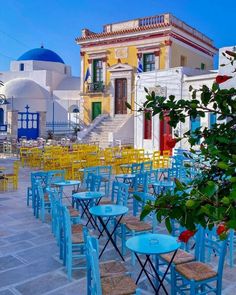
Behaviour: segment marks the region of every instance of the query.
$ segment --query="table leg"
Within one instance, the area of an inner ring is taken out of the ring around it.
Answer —
[[[144,272],[148,280],[152,286],[156,293],[156,288],[154,284],[150,278],[148,273],[145,268],[146,265],[148,261],[148,257],[151,255],[146,255],[146,260],[144,264],[142,262],[137,253],[135,253],[135,255],[141,267],[141,271],[137,280],[136,279],[136,284],[137,284],[139,279],[140,279],[142,272]]]
[[[117,246],[112,237],[115,231],[120,223],[121,220],[123,215],[119,217],[119,219],[112,232],[110,233],[107,228],[106,224],[107,224],[109,223],[107,222],[108,223],[105,224],[103,220],[100,216],[98,217],[100,222],[102,225],[106,233],[107,233],[108,239],[101,252],[99,256],[99,258],[101,257],[107,246],[110,240],[112,244],[124,262],[124,259],[120,251]],[[108,220],[109,222],[110,218],[108,218]]]

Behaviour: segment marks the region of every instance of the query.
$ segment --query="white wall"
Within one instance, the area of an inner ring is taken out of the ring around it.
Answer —
[[[146,100],[146,94],[144,90],[144,87],[155,91],[155,86],[160,86],[166,89],[166,96],[174,95],[177,100],[181,98],[186,99],[190,99],[191,95],[189,91],[190,84],[193,88],[198,89],[203,85],[211,87],[217,74],[217,71],[203,71],[189,68],[179,67],[170,69],[139,74],[139,80],[137,77],[136,88],[136,109]],[[144,114],[136,112],[134,126],[134,139],[135,147],[139,148],[143,148],[147,150],[160,150],[160,135],[159,124],[160,126],[159,116],[157,115],[152,118],[152,140],[143,140],[144,120]],[[184,124],[179,124],[173,133],[177,131],[180,136],[190,128],[190,121],[188,118]],[[209,126],[209,115],[204,118],[201,118],[201,126]],[[187,142],[181,141],[175,147],[188,148]]]

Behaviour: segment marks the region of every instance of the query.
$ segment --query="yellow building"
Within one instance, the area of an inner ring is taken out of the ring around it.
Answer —
[[[87,29],[82,30],[82,36],[76,39],[77,44],[81,45],[81,95],[83,99],[83,109],[81,115],[86,124],[90,122],[101,113],[106,113],[113,117],[116,114],[126,114],[130,112],[126,107],[125,103],[126,101],[132,105],[134,100],[135,78],[137,71],[137,67],[144,71],[152,71],[165,69],[179,66],[183,66],[205,70],[213,69],[213,57],[216,51],[212,40],[200,32],[170,14],[160,15],[105,25],[102,33],[94,33]]]

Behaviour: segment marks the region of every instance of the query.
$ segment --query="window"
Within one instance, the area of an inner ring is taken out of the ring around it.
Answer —
[[[64,67],[64,73],[66,76],[67,72],[67,67]]]
[[[198,115],[196,118],[192,118],[192,116],[190,120],[191,120],[191,124],[190,128],[193,133],[197,128],[201,127],[200,126],[200,117]]]
[[[152,120],[151,111],[148,111],[144,112],[144,139],[152,139]]]
[[[193,133],[196,129],[200,127],[200,118],[198,115],[196,118],[192,118],[191,116],[190,121],[190,125],[191,133]],[[200,142],[197,142],[198,145]],[[192,137],[194,137],[193,135]]]
[[[154,71],[155,69],[155,55],[152,53],[148,54],[144,54],[143,57],[143,71],[145,72]]]
[[[203,63],[201,63],[201,70],[205,70],[205,64]]]
[[[0,108],[0,125],[3,125],[4,123],[4,112],[3,108]]]
[[[20,71],[24,71],[24,64],[22,63],[21,62],[19,67]]]
[[[209,113],[209,128],[212,128],[213,125],[216,124],[216,114],[214,113]]]
[[[187,60],[186,56],[181,55],[180,58],[180,66],[186,66],[187,64]]]
[[[93,61],[93,80],[94,84],[96,82],[102,82],[103,78],[103,69],[102,60],[98,60],[98,59]]]

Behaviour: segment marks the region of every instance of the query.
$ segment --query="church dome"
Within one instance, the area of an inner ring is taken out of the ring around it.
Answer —
[[[8,98],[14,97],[15,98],[24,100],[25,99],[44,99],[48,96],[44,88],[32,80],[23,78],[19,78],[11,80],[4,84],[3,91],[4,95]]]
[[[19,57],[18,60],[19,61],[31,60],[40,61],[54,62],[63,63],[64,65],[64,62],[60,56],[58,54],[51,50],[40,47],[42,48],[36,48],[28,51]]]

